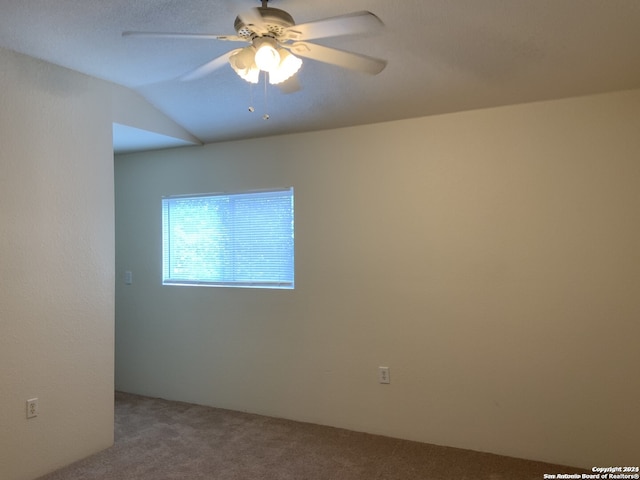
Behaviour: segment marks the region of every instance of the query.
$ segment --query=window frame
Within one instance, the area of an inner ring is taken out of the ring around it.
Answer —
[[[226,192],[170,195],[162,196],[161,219],[161,255],[162,259],[161,272],[162,286],[195,286],[241,288],[249,288],[293,290],[295,286],[295,201],[294,188],[292,187]],[[271,193],[286,193],[290,195],[291,203],[291,244],[289,256],[291,280],[225,280],[219,281],[184,279],[171,276],[170,261],[167,257],[170,251],[170,231],[167,235],[168,227],[165,223],[166,212],[165,203],[174,200],[202,199],[213,197],[226,197],[260,195],[267,195]]]

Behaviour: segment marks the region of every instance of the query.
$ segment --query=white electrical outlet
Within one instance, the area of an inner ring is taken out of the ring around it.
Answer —
[[[34,398],[26,401],[26,415],[27,419],[37,417],[38,415],[38,398]]]
[[[124,278],[125,284],[128,285],[132,285],[133,281],[132,275],[132,271],[125,271]]]
[[[390,382],[390,376],[389,367],[384,366],[380,366],[379,368],[378,375],[379,383],[384,384],[389,384]]]

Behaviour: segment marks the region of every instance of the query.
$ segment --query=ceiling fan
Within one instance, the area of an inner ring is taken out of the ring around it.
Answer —
[[[144,32],[129,31],[123,32],[122,36],[217,40],[249,43],[243,48],[237,48],[211,60],[179,78],[183,80],[194,80],[209,74],[228,63],[240,77],[251,83],[257,83],[261,72],[267,72],[270,84],[282,84],[295,76],[303,62],[298,56],[370,74],[378,74],[385,68],[387,61],[364,55],[322,46],[307,40],[370,32],[382,27],[383,23],[376,15],[367,11],[362,11],[297,25],[292,17],[287,11],[267,6],[268,0],[261,0],[262,6],[251,9],[238,15],[234,23],[236,35],[224,35],[200,33]]]

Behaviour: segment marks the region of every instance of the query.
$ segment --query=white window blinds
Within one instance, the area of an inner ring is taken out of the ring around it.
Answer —
[[[282,190],[241,193],[166,197],[162,199],[163,249],[163,285],[199,285],[276,288],[294,288],[294,203],[293,188]]]

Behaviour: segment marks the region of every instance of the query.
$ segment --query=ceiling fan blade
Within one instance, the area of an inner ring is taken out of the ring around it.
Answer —
[[[252,31],[260,35],[267,33],[267,28],[265,27],[263,18],[259,9],[256,7],[243,12],[238,15],[238,17],[244,24],[248,28]]]
[[[246,42],[246,39],[236,35],[226,35],[189,33],[169,32],[148,32],[126,31],[122,33],[122,37],[137,37],[160,38],[198,39],[210,39],[228,41],[242,41]]]
[[[379,59],[363,55],[331,48],[311,43],[301,42],[296,42],[287,47],[295,54],[299,56],[342,67],[374,75],[380,73],[385,67],[387,63],[386,60]]]
[[[337,36],[369,32],[384,26],[383,22],[375,15],[368,11],[361,11],[348,14],[293,26],[286,29],[284,34],[287,39],[294,41],[306,40]]]
[[[178,78],[182,81],[189,81],[196,80],[205,76],[209,74],[228,63],[230,56],[242,49],[234,49],[204,64],[192,71]]]
[[[293,76],[286,80],[276,85],[284,94],[289,94],[294,93],[301,90],[301,86],[297,75],[293,75]]]

